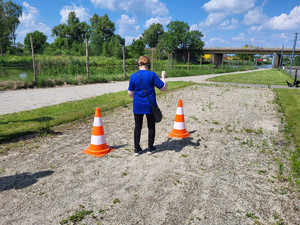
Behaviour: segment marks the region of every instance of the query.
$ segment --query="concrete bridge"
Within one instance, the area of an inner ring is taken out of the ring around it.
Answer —
[[[235,54],[260,55],[273,55],[275,52],[275,56],[274,67],[278,67],[280,62],[281,53],[282,49],[280,48],[216,48],[212,47],[210,48],[203,48],[202,52],[205,54],[211,54],[211,59],[212,63],[218,66],[218,65],[222,64],[223,60],[223,55],[226,54]],[[282,51],[284,55],[292,55],[293,48],[286,48]],[[298,48],[299,49],[295,49],[295,55],[300,55],[300,49]]]

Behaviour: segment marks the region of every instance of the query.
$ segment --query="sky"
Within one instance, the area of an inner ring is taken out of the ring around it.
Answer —
[[[159,23],[163,25],[165,30],[167,30],[166,25],[171,21],[181,21],[185,22],[189,25],[191,30],[200,30],[204,36],[202,39],[205,43],[205,47],[242,47],[246,44],[259,47],[270,47],[281,48],[283,44],[287,48],[293,48],[295,37],[295,33],[300,32],[300,0],[184,0],[81,0],[13,0],[13,2],[22,5],[23,12],[20,18],[20,24],[17,29],[17,42],[23,43],[26,34],[37,30],[44,33],[48,37],[47,42],[52,43],[55,38],[51,36],[53,27],[62,23],[66,23],[69,12],[74,10],[79,20],[89,22],[90,17],[95,14],[102,16],[106,13],[111,21],[115,23],[115,33],[126,39],[126,45],[129,45],[133,39],[139,38],[143,33],[153,23]],[[297,48],[300,47],[300,34],[297,43]]]

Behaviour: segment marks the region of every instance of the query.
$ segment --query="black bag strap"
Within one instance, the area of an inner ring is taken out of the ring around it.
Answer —
[[[151,106],[152,107],[154,107],[151,102],[146,90],[141,78],[138,72],[138,76],[141,82],[144,89],[144,91],[148,99]]]

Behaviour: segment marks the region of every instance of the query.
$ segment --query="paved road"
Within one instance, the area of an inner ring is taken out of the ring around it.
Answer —
[[[57,104],[70,101],[79,100],[91,97],[102,95],[108,93],[117,92],[127,90],[128,86],[128,80],[123,82],[102,83],[86,85],[78,86],[69,86],[50,88],[43,88],[29,89],[9,91],[0,91],[0,115],[8,113],[12,113],[21,111],[34,109],[38,108]],[[199,83],[206,83],[205,79],[218,76],[225,75],[227,74],[212,74],[208,75],[193,76],[185,77],[167,78],[167,81],[191,81]],[[250,72],[252,71],[247,71],[243,72],[226,73],[229,74]],[[259,70],[265,70],[264,68]]]

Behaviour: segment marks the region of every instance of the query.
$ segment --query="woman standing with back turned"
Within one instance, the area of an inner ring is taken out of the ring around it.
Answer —
[[[148,154],[154,153],[157,149],[153,146],[155,138],[155,121],[154,117],[152,113],[152,109],[148,99],[144,91],[144,86],[146,90],[151,102],[153,106],[157,106],[155,88],[156,87],[161,91],[167,91],[167,84],[165,80],[166,74],[163,70],[161,74],[162,78],[161,80],[153,71],[149,71],[150,67],[150,61],[148,57],[144,56],[140,56],[138,61],[139,71],[131,75],[129,83],[128,93],[133,99],[133,110],[135,123],[134,136],[134,150],[136,157],[140,154],[142,150],[140,146],[140,139],[143,121],[144,114],[146,114],[147,119],[148,133]],[[141,82],[142,79],[143,85]]]

